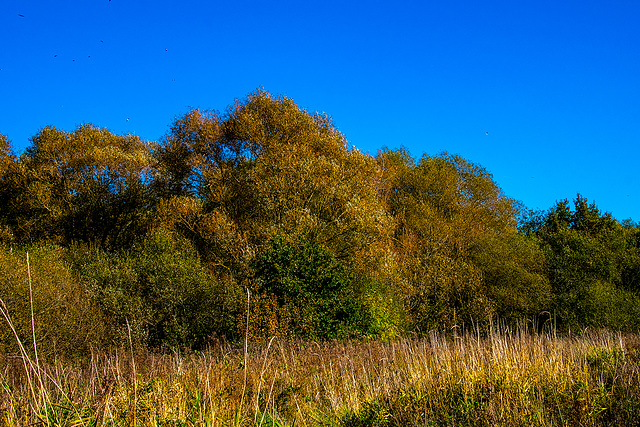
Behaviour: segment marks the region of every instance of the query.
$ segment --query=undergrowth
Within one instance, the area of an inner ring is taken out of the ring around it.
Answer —
[[[28,354],[5,354],[0,357],[0,425],[102,426],[107,425],[192,426],[305,425],[364,426],[452,425],[559,426],[637,425],[640,413],[640,338],[636,335],[622,335],[604,331],[569,337],[507,331],[494,332],[485,338],[469,335],[447,339],[437,334],[421,339],[405,339],[386,342],[370,341],[322,342],[272,340],[267,343],[249,343],[247,351],[224,342],[213,344],[203,352],[160,354],[125,349],[111,352],[94,351],[88,360],[58,360],[37,365]]]

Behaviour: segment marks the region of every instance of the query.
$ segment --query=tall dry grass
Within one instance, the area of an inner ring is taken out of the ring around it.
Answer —
[[[29,363],[29,354],[0,356],[0,424],[5,425],[172,425],[338,425],[353,426],[376,425],[526,425],[555,426],[637,425],[640,414],[640,338],[636,335],[622,335],[604,331],[587,333],[579,337],[557,337],[507,330],[494,332],[483,338],[471,334],[449,339],[437,334],[421,339],[406,339],[387,342],[287,342],[276,339],[263,343],[249,343],[247,350],[224,343],[213,344],[207,351],[187,354],[157,354],[131,351],[95,352],[86,360]]]

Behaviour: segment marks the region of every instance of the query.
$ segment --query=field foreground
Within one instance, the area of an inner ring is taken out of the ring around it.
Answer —
[[[275,338],[269,342],[250,344],[248,350],[224,344],[212,345],[209,350],[188,355],[135,352],[125,349],[108,353],[95,352],[89,360],[45,362],[17,355],[0,355],[0,425],[146,425],[182,426],[215,425],[334,425],[349,426],[468,425],[523,425],[558,426],[637,425],[640,418],[640,336],[595,331],[579,337],[559,337],[506,331],[482,338],[472,335],[447,339],[435,334],[427,338],[378,342],[285,342]]]

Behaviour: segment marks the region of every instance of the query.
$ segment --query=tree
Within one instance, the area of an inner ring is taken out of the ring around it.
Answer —
[[[166,178],[157,178],[154,182],[155,187],[174,188],[166,194],[181,196],[199,195],[203,203],[203,214],[234,225],[248,246],[247,253],[255,253],[255,248],[263,246],[276,234],[307,234],[317,237],[321,243],[335,250],[339,257],[346,258],[359,250],[366,250],[374,240],[385,236],[390,227],[389,218],[377,197],[375,183],[378,178],[375,160],[355,150],[347,150],[344,136],[338,132],[326,115],[308,113],[286,98],[276,98],[261,89],[242,101],[237,101],[221,119],[216,114],[193,111],[175,121],[171,131],[154,150],[154,157],[158,159],[156,176],[161,177],[163,170],[172,170],[169,176],[175,178],[173,184],[166,184]]]
[[[6,174],[8,171],[16,161],[16,157],[13,152],[9,139],[4,135],[0,134],[0,178],[4,181]]]
[[[348,273],[376,283],[387,280],[388,270],[384,265],[392,263],[388,242],[394,225],[378,196],[376,184],[380,178],[375,160],[355,150],[347,149],[345,139],[326,115],[306,112],[285,96],[278,98],[260,90],[231,106],[223,116],[193,111],[176,121],[171,131],[154,150],[155,158],[172,164],[163,168],[177,171],[170,176],[181,177],[171,186],[156,180],[156,187],[181,190],[165,192],[168,203],[195,206],[186,200],[192,194],[198,194],[202,204],[168,220],[197,246],[202,257],[226,280],[239,286],[249,286],[254,276],[253,259],[267,249],[275,236],[285,236],[290,243],[309,239],[332,253]],[[376,298],[377,292],[373,292],[366,297]],[[179,189],[195,188],[191,193]]]
[[[12,204],[19,192],[19,182],[15,179],[20,175],[17,173],[19,167],[17,163],[16,157],[12,150],[10,142],[6,136],[0,134],[0,243],[9,243],[13,241],[13,233],[12,229],[16,225],[12,214],[13,208]]]
[[[520,253],[523,243],[517,235],[516,220],[520,204],[504,196],[486,170],[455,155],[423,156],[417,164],[405,150],[385,150],[378,155],[378,162],[385,175],[380,192],[398,223],[395,236],[395,247],[404,278],[403,293],[407,311],[414,326],[422,330],[438,327],[451,327],[457,324],[486,321],[496,315],[510,317],[528,315],[541,308],[530,301],[545,294],[545,278],[536,273],[539,269],[539,256],[530,248]],[[515,285],[520,292],[527,292],[532,297],[521,299],[506,290]],[[504,257],[519,254],[507,264]]]
[[[197,110],[191,110],[182,117],[176,119],[172,125],[170,133],[163,138],[160,143],[152,145],[153,151],[154,171],[153,188],[160,197],[165,199],[174,196],[201,197],[203,193],[203,171],[209,165],[215,165],[220,167],[227,157],[223,147],[219,142],[221,135],[221,121],[215,113]]]
[[[32,143],[19,160],[24,188],[16,202],[17,216],[21,218],[20,234],[22,241],[34,241],[44,239],[66,243],[76,240],[91,241],[103,246],[114,247],[131,242],[146,229],[148,215],[151,211],[147,188],[149,161],[149,152],[145,143],[135,136],[119,136],[90,125],[84,125],[69,134],[52,127],[45,128],[32,138]]]
[[[594,203],[590,203],[578,193],[571,210],[568,200],[558,201],[554,207],[545,212],[530,213],[520,226],[522,231],[537,242],[545,254],[547,267],[546,272],[553,292],[554,304],[561,322],[565,327],[604,326],[626,329],[638,324],[638,296],[639,290],[638,263],[640,252],[637,227],[629,222],[621,224],[608,213],[601,213]]]

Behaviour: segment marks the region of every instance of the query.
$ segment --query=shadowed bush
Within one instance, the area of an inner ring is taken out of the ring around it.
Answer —
[[[192,245],[185,239],[169,233],[156,231],[146,236],[129,251],[111,254],[86,245],[76,245],[69,252],[70,261],[79,279],[83,281],[118,330],[117,337],[120,344],[126,343],[130,333],[133,344],[170,348],[200,348],[211,335],[232,330],[229,296],[201,263]]]

